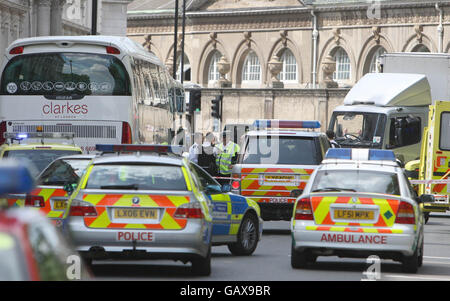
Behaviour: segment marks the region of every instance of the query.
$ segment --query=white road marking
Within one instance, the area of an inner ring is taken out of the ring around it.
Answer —
[[[386,274],[382,274],[382,278],[399,278],[417,280],[436,281],[450,281],[450,277],[436,277],[436,275],[420,275],[412,276],[400,275]]]

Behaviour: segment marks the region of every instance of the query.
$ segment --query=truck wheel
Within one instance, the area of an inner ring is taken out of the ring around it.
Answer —
[[[211,246],[210,246],[206,257],[205,258],[199,257],[196,258],[191,260],[192,266],[192,273],[197,276],[209,276],[211,273]]]
[[[430,212],[424,212],[424,215],[425,223],[429,222],[428,221],[430,216]]]
[[[258,242],[258,223],[257,219],[254,215],[250,214],[246,214],[243,219],[240,226],[237,237],[237,243],[228,244],[228,248],[233,255],[244,256],[248,256],[252,254],[255,250],[257,246]]]

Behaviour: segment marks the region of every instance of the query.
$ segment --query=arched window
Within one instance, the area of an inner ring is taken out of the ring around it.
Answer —
[[[261,81],[261,68],[259,60],[255,52],[251,51],[247,56],[245,60],[243,65],[242,76],[242,81],[246,81],[259,82]]]
[[[217,64],[219,61],[222,55],[219,51],[215,51],[211,58],[208,73],[208,82],[214,82],[220,79],[220,74],[218,70],[218,66]]]
[[[283,66],[282,70],[278,76],[279,80],[285,82],[296,82],[298,77],[298,72],[297,63],[295,57],[292,52],[288,49],[285,49],[282,54],[280,58],[280,60],[283,64]]]
[[[416,45],[413,49],[412,52],[431,52],[429,48],[426,46],[422,44],[418,44],[420,45]]]
[[[347,80],[349,80],[351,75],[351,68],[349,56],[343,48],[339,47],[335,52],[333,57],[336,63],[336,70],[333,74],[333,80],[338,81],[336,82]]]
[[[183,68],[183,81],[191,81],[191,68],[189,60],[187,56],[185,54],[183,63],[184,67]],[[181,81],[181,54],[177,59],[177,70],[176,79],[179,81]]]
[[[386,52],[385,48],[381,46],[380,46],[376,48],[375,52],[373,52],[370,63],[369,70],[370,73],[375,73],[379,72],[378,69],[380,56]]]

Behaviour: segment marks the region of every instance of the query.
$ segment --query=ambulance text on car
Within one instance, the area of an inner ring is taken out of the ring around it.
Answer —
[[[211,245],[227,244],[232,254],[245,255],[252,254],[261,236],[262,226],[259,216],[259,208],[256,203],[243,197],[230,194],[205,172],[199,167],[172,152],[181,152],[181,148],[164,145],[97,145],[97,150],[103,152],[101,156],[95,158],[88,167],[76,190],[69,199],[68,223],[74,243],[83,256],[88,259],[126,258],[169,259],[191,262],[194,273],[200,275],[210,275]]]
[[[291,224],[292,238],[291,265],[295,268],[304,268],[308,262],[314,262],[318,256],[336,255],[340,257],[366,257],[373,255],[402,262],[403,271],[415,273],[422,264],[424,237],[424,216],[419,204],[433,197],[429,195],[417,197],[401,167],[397,163],[393,152],[388,150],[350,149],[338,149],[328,149],[325,159],[312,175],[302,195],[297,199]]]
[[[261,212],[263,220],[290,220],[294,203],[297,196],[301,194],[310,176],[322,160],[325,153],[330,146],[325,134],[312,130],[320,128],[320,122],[316,121],[263,120],[256,120],[251,131],[246,134],[242,153],[232,171],[232,177],[237,179],[232,184],[233,192],[248,197],[257,202],[261,208]]]

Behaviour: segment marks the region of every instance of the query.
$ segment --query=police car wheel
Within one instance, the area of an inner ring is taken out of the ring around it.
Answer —
[[[192,265],[192,272],[194,275],[201,276],[209,276],[211,273],[211,246],[210,246],[206,257],[204,258],[198,257],[200,258],[196,258],[191,261]]]
[[[418,269],[420,265],[420,256],[422,256],[418,253],[422,251],[420,249],[423,247],[417,247],[413,255],[411,256],[404,256],[402,262],[402,271],[408,273],[417,273]]]
[[[252,214],[248,214],[244,216],[239,229],[236,243],[230,244],[229,243],[228,248],[233,255],[247,256],[252,254],[255,250],[257,246],[258,240],[258,226],[257,219]]]

